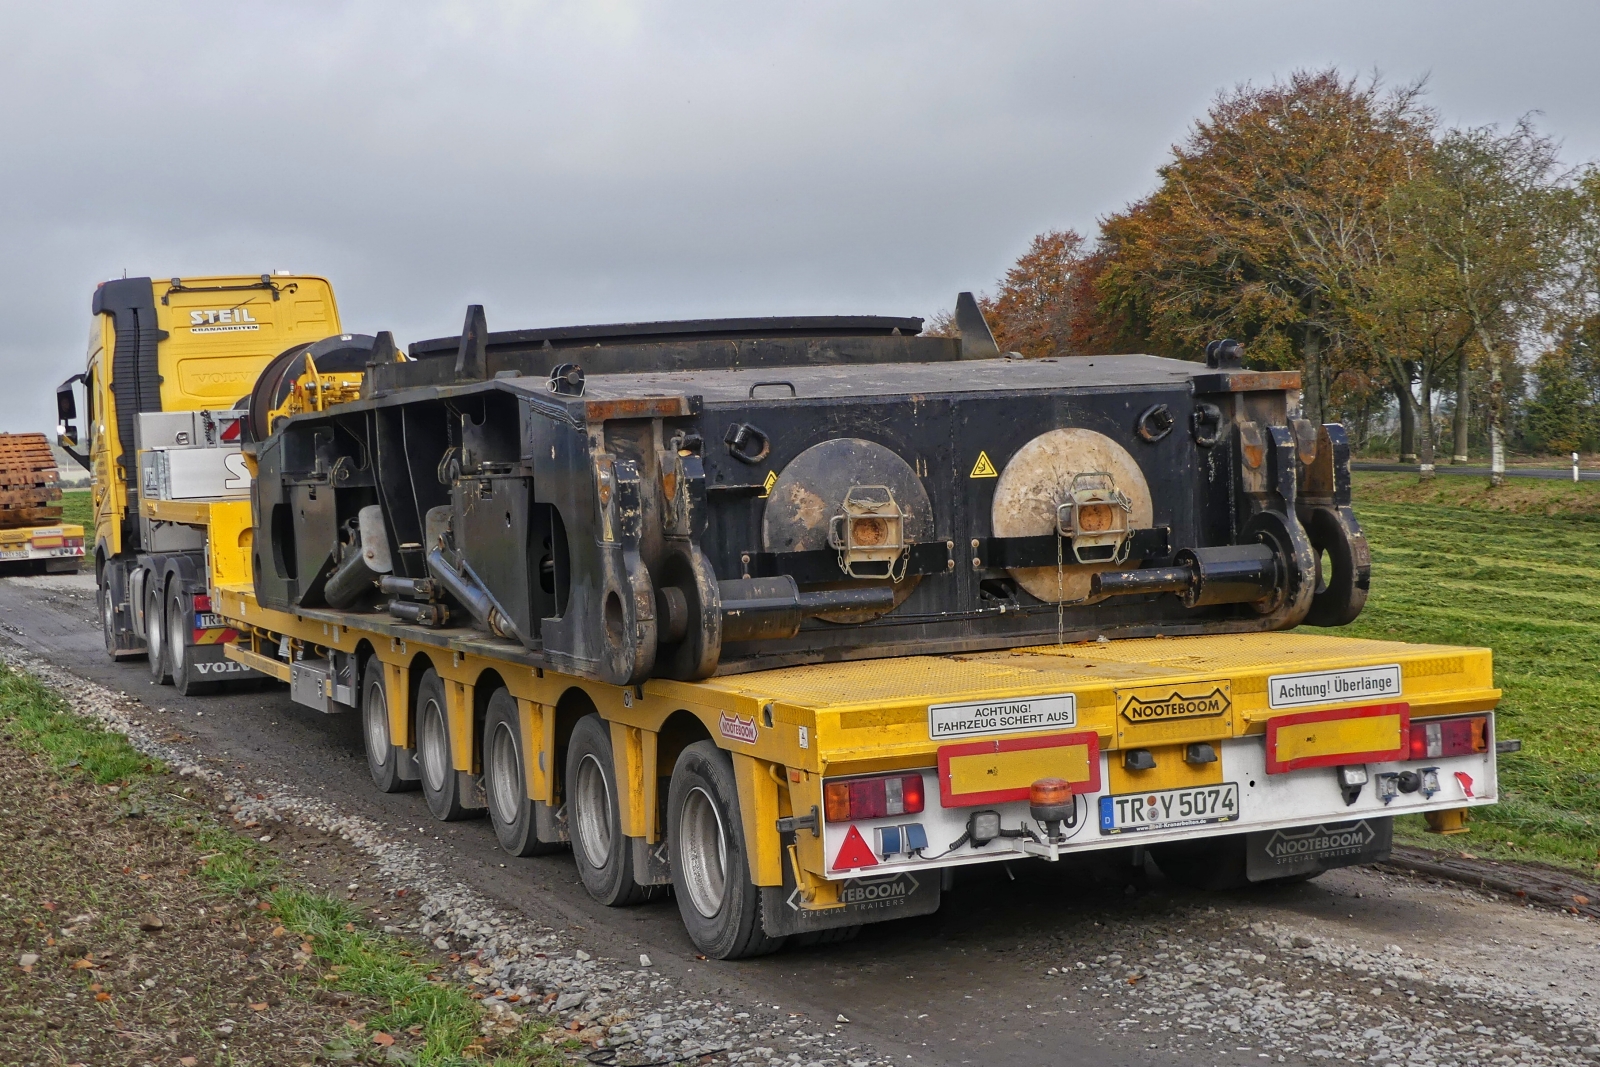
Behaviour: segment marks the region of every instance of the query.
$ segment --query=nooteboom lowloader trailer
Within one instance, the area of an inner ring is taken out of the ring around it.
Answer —
[[[861,317],[723,320],[491,332],[475,306],[460,335],[396,350],[390,336],[344,338],[340,367],[290,361],[243,408],[251,500],[143,500],[150,518],[195,529],[209,606],[230,632],[228,660],[287,682],[298,703],[362,716],[371,778],[385,792],[417,788],[435,819],[488,816],[505,851],[522,857],[569,846],[586,888],[605,905],[628,905],[669,884],[699,951],[727,959],[848,935],[865,923],[934,911],[957,866],[1139,849],[1175,880],[1211,888],[1296,879],[1386,855],[1395,814],[1420,813],[1446,833],[1497,796],[1494,689],[1489,650],[1343,638],[1296,626],[1348,623],[1366,599],[1370,558],[1351,504],[1344,433],[1299,419],[1297,375],[1243,369],[1235,344],[1212,345],[1204,363],[1131,356],[1025,359],[1003,356],[966,295],[957,339],[922,336],[920,320]]]

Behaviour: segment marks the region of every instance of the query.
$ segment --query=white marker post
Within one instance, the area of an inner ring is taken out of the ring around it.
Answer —
[[[1579,460],[1579,452],[1571,452],[1572,464],[1572,478],[1575,483],[1580,481]]]

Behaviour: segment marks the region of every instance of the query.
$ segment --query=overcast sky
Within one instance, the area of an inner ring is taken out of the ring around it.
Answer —
[[[490,3],[0,3],[0,429],[53,429],[53,386],[82,367],[92,287],[105,278],[293,269],[332,278],[347,331],[393,330],[402,342],[456,332],[468,302],[484,303],[491,329],[710,315],[839,312],[932,315],[962,289],[988,289],[1038,231],[1065,226],[1091,232],[1097,218],[1150,191],[1156,167],[1220,89],[1324,64],[1404,82],[1428,75],[1431,101],[1449,123],[1507,122],[1535,110],[1574,162],[1600,157],[1600,6],[1593,3],[1130,3]]]

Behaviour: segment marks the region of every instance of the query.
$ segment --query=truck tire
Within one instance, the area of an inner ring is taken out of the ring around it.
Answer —
[[[691,940],[701,952],[716,959],[740,959],[771,953],[782,947],[786,939],[765,934],[761,913],[761,892],[750,879],[734,770],[730,756],[708,740],[685,747],[677,760],[670,783],[668,803],[670,854],[674,889],[680,913]]]
[[[108,654],[115,659],[119,651],[117,643],[115,624],[115,604],[107,584],[108,576],[102,571],[97,588],[97,602],[101,619],[104,644]]]
[[[384,793],[397,793],[414,787],[415,783],[402,779],[399,766],[404,753],[392,744],[389,726],[388,698],[383,665],[375,656],[369,656],[362,675],[361,690],[361,707],[364,739],[370,774],[377,789]]]
[[[634,881],[632,851],[627,838],[621,833],[619,800],[616,785],[613,754],[608,726],[597,714],[590,713],[577,721],[568,744],[564,782],[573,855],[582,881],[592,897],[606,906],[625,906],[638,903],[647,898],[647,890]]]
[[[144,592],[147,657],[151,678],[158,684],[169,684],[171,680],[166,645],[166,636],[162,594],[156,582],[150,582]]]
[[[526,857],[561,851],[564,845],[540,842],[536,832],[534,802],[528,798],[525,772],[525,743],[517,700],[502,687],[491,696],[486,709],[483,740],[483,769],[488,811],[501,848],[511,856]]]
[[[193,623],[193,597],[185,594],[181,582],[175,582],[167,602],[164,648],[173,685],[180,694],[187,696],[205,695],[218,691],[220,683],[213,681],[199,681],[193,657],[189,652]]]
[[[436,672],[430,667],[423,675],[418,686],[414,721],[418,763],[421,771],[421,788],[431,814],[439,821],[456,821],[466,818],[471,812],[463,805],[460,794],[459,778],[453,765],[453,748],[444,686]]]

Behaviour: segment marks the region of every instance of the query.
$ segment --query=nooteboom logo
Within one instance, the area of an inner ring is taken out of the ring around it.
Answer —
[[[920,884],[911,872],[902,873],[867,879],[850,879],[840,887],[838,900],[842,904],[864,909],[891,908],[901,906],[918,890]],[[788,906],[795,911],[802,911],[802,891],[797,887],[788,898]]]
[[[1361,851],[1375,839],[1376,833],[1365,820],[1348,826],[1329,828],[1321,825],[1296,833],[1278,830],[1266,843],[1266,852],[1272,858],[1279,861],[1302,857],[1322,856],[1348,854]]]
[[[1122,712],[1124,717],[1133,722],[1219,716],[1230,708],[1230,700],[1220,687],[1207,694],[1185,694],[1176,690],[1166,697],[1155,700],[1147,700],[1136,697],[1130,699]]]
[[[846,882],[840,889],[839,902],[849,905],[872,904],[880,906],[900,901],[914,893],[919,884],[912,874],[903,873],[898,875],[874,879],[857,879]]]
[[[758,738],[757,724],[753,718],[746,719],[723,712],[719,720],[719,732],[726,738],[748,744],[754,744]]]

